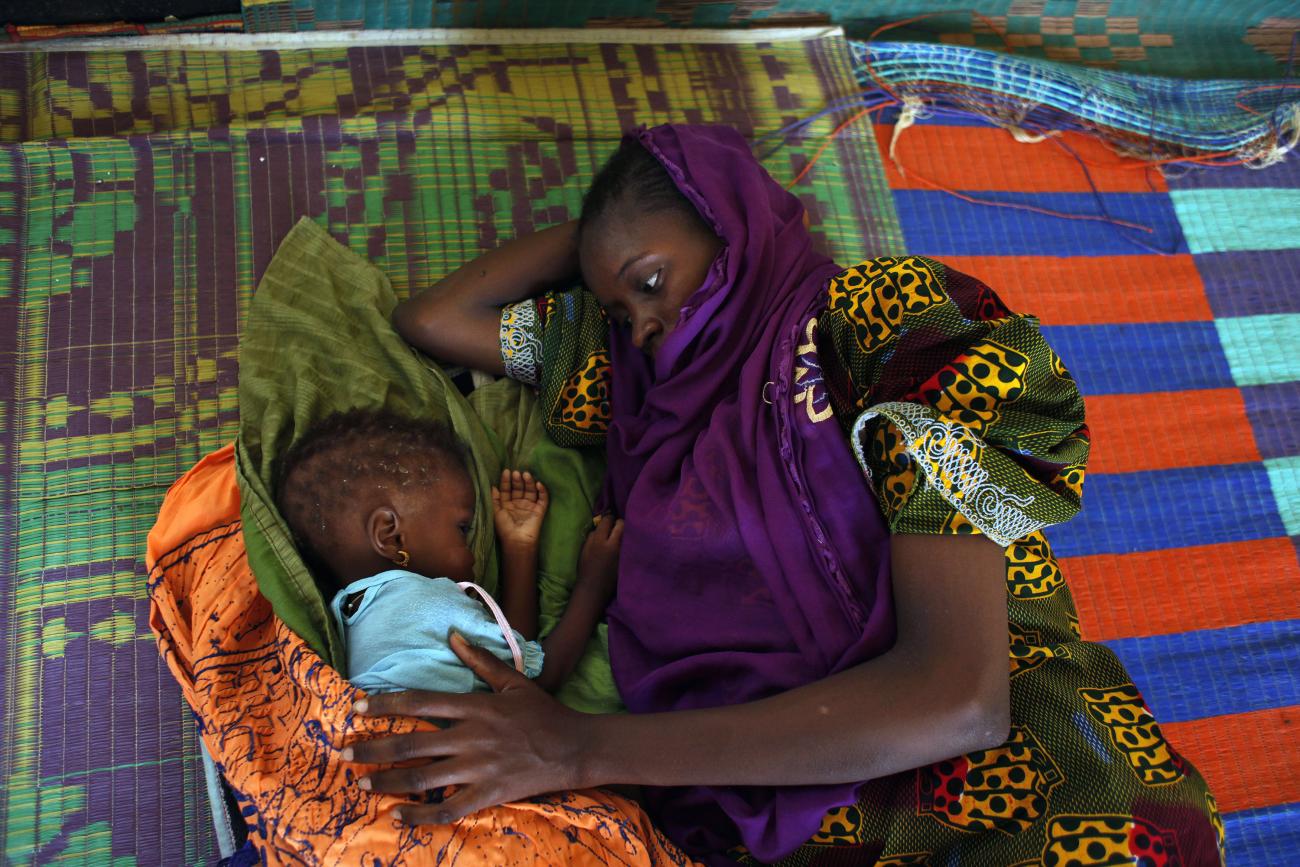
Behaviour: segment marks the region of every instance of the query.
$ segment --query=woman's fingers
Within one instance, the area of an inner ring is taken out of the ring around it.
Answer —
[[[617,544],[621,542],[621,538],[623,534],[624,526],[624,520],[620,518],[611,523],[613,524],[609,537],[611,542]]]
[[[481,809],[495,805],[499,802],[491,792],[484,791],[485,786],[465,785],[459,787],[453,795],[439,804],[404,804],[394,810],[396,818],[407,825],[440,824],[450,824]]]
[[[416,793],[453,785],[458,788],[441,806],[445,819],[419,805],[409,805],[420,810],[404,821],[451,821],[483,807],[553,791],[596,784],[579,776],[584,753],[593,740],[588,717],[564,707],[545,691],[488,652],[468,645],[461,636],[453,636],[451,645],[464,662],[499,693],[446,696],[434,693],[391,694],[366,699],[369,704],[385,699],[381,705],[406,709],[432,707],[435,719],[451,710],[459,719],[450,729],[385,737],[351,746],[351,760],[382,766],[357,780],[357,785],[375,792]],[[447,699],[473,699],[468,704],[453,708]],[[409,767],[391,767],[396,762]]]
[[[414,690],[365,696],[352,706],[355,712],[365,716],[377,717],[386,716],[418,716],[439,719],[462,719],[471,716],[481,700],[481,695],[444,693]]]
[[[438,804],[413,804],[400,806],[396,811],[399,820],[410,825],[433,824],[446,824],[454,822],[477,811],[501,803],[501,798],[492,791],[489,784],[460,786],[451,797]]]
[[[489,779],[490,765],[470,759],[452,758],[411,767],[389,769],[371,773],[361,781],[362,788],[375,792],[392,794],[419,793],[446,786],[468,783],[477,780]]]
[[[486,650],[470,645],[466,639],[458,633],[452,633],[449,643],[453,651],[470,669],[496,692],[530,683],[527,677]]]
[[[363,741],[359,741],[344,749],[343,760],[364,764],[386,765],[418,758],[432,758],[454,755],[465,750],[470,742],[457,727],[445,730],[413,732]],[[388,789],[379,789],[383,791],[395,791]]]

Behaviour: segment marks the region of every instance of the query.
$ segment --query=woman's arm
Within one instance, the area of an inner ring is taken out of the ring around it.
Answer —
[[[468,262],[431,287],[398,304],[392,315],[393,326],[404,339],[423,351],[442,360],[498,374],[505,373],[499,346],[500,306],[538,294],[544,289],[576,280],[578,273],[575,220],[512,240]]]
[[[398,714],[458,720],[450,729],[391,737],[353,745],[354,761],[383,764],[416,758],[436,759],[429,764],[370,773],[363,784],[382,792],[421,792],[441,785],[459,784],[456,794],[440,805],[403,807],[402,818],[411,823],[451,821],[483,807],[559,789],[618,783],[657,785],[787,785],[853,782],[882,776],[1004,742],[1010,728],[1008,642],[1004,553],[981,536],[893,536],[893,582],[898,636],[895,646],[880,657],[821,681],[758,702],[706,710],[619,716],[584,715],[563,707],[506,665],[461,643],[453,645],[465,661],[497,690],[497,694],[454,695],[414,692],[388,694],[366,698],[357,711],[372,715]]]
[[[594,783],[774,785],[853,782],[877,778],[1005,742],[1011,722],[1004,551],[980,536],[892,536],[892,565],[898,636],[894,647],[876,659],[818,682],[748,705],[676,714],[633,715],[600,721],[594,727],[587,774]]]

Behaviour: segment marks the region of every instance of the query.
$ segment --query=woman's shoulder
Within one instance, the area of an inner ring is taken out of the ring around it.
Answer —
[[[603,441],[610,418],[609,400],[610,358],[608,346],[608,318],[591,292],[579,288],[552,292],[504,308],[501,318],[500,344],[504,367],[509,377],[538,388],[546,428],[553,441],[564,446],[598,445]]]
[[[901,293],[922,291],[928,288],[941,288],[948,273],[946,266],[936,260],[921,256],[908,255],[874,257],[862,260],[840,271],[831,278],[828,285],[831,303],[873,293],[886,300],[901,300]]]
[[[834,314],[830,320],[852,330],[862,348],[880,348],[903,330],[925,319],[948,328],[959,328],[965,323],[998,321],[1013,314],[992,289],[979,280],[954,269],[944,263],[926,256],[908,255],[869,258],[842,270],[827,282],[826,309]]]

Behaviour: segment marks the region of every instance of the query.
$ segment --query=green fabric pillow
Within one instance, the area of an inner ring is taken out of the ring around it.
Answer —
[[[470,542],[478,583],[495,593],[497,569],[489,490],[504,465],[531,469],[551,489],[552,503],[543,534],[539,577],[543,633],[551,627],[566,601],[591,506],[603,472],[603,454],[557,448],[544,437],[531,392],[507,381],[477,391],[473,401],[491,418],[491,429],[437,366],[402,340],[390,326],[390,315],[397,302],[388,279],[378,269],[332,239],[322,227],[304,217],[281,243],[252,299],[240,343],[240,424],[236,448],[244,538],[250,566],[275,613],[331,665],[342,668],[346,657],[323,596],[299,554],[274,503],[273,487],[278,461],[308,428],[332,412],[356,408],[386,408],[413,418],[445,422],[468,448],[478,507]],[[609,673],[603,624],[559,698],[576,707],[593,712],[620,707]]]
[[[475,390],[468,399],[495,439],[505,467],[530,469],[548,488],[551,503],[542,530],[539,553],[540,631],[543,636],[553,628],[562,614],[575,579],[578,556],[592,523],[593,509],[603,481],[605,462],[603,446],[578,448],[560,447],[547,435],[535,391],[512,380],[503,379]],[[576,709],[591,713],[615,712],[623,709],[609,668],[606,624],[599,624],[575,670],[556,695],[562,702]]]

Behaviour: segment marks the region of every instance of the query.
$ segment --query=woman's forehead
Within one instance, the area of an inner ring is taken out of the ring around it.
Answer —
[[[634,216],[612,215],[596,223],[583,232],[579,249],[580,260],[584,271],[608,271],[612,277],[632,258],[647,253],[665,254],[680,251],[692,245],[707,245],[710,239],[699,232],[690,219],[677,211],[665,209]]]

